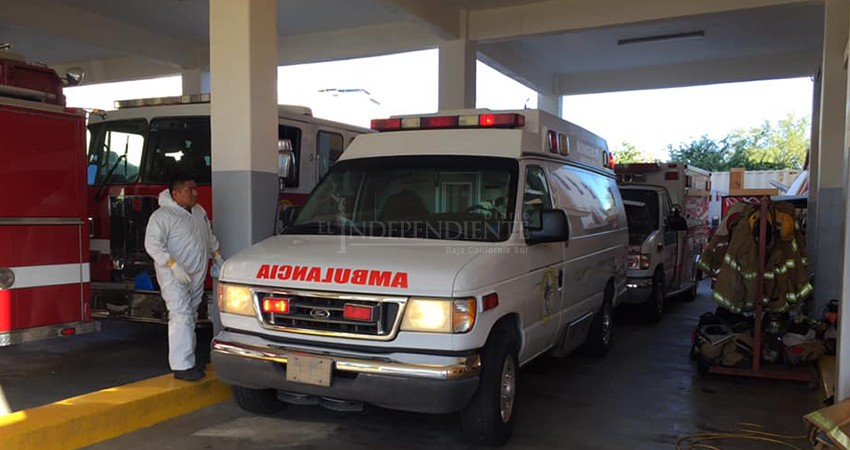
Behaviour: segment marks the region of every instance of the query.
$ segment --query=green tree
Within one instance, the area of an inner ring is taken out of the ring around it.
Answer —
[[[616,161],[616,163],[634,163],[651,161],[644,151],[638,149],[635,145],[627,142],[623,142],[618,149],[612,150]]]
[[[704,135],[688,144],[683,143],[674,149],[672,145],[668,145],[668,151],[671,162],[676,162],[685,163],[709,171],[723,171],[728,170],[730,157],[729,156],[727,147],[713,140],[706,135]]]
[[[680,144],[676,149],[668,144],[668,151],[672,161],[687,163],[711,171],[725,171],[734,167],[742,167],[748,170],[769,170],[798,169],[802,168],[810,147],[810,122],[808,117],[798,118],[792,114],[774,124],[766,121],[760,126],[748,130],[740,129],[733,131],[719,141],[714,141],[707,136],[703,136],[689,143]]]

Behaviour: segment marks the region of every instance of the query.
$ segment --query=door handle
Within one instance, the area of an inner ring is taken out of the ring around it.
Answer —
[[[559,289],[563,287],[563,279],[564,273],[563,269],[559,269],[558,278],[558,285]]]

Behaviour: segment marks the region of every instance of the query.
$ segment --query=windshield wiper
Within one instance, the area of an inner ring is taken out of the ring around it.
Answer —
[[[343,227],[339,223],[322,221],[323,222],[308,222],[291,226],[283,230],[282,234],[289,234],[334,235],[338,235]]]

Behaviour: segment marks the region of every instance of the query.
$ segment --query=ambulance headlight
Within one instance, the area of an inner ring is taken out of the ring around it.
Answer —
[[[402,331],[432,332],[447,333],[465,333],[472,329],[476,316],[476,303],[474,298],[456,299],[437,299],[413,298],[408,301],[401,326]]]
[[[219,296],[218,301],[219,309],[222,313],[226,313],[250,316],[255,316],[254,304],[254,299],[252,291],[248,287],[238,285],[219,283]]]

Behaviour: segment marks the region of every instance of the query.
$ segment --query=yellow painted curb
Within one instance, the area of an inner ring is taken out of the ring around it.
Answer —
[[[229,386],[220,383],[212,370],[208,368],[206,377],[200,382],[188,382],[175,380],[171,374],[75,397],[39,407],[0,416],[0,447],[4,450],[29,450],[70,449],[84,447],[171,419],[190,412],[231,399],[232,395]]]

